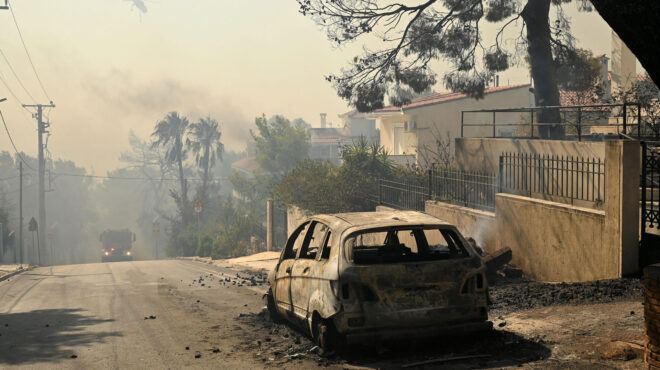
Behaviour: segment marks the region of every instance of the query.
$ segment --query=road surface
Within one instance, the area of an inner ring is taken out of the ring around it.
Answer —
[[[222,285],[217,279],[211,280],[207,274],[235,276],[236,272],[189,261],[174,260],[87,264],[37,268],[0,283],[0,368],[26,367],[33,368],[201,368],[239,368],[264,367],[254,356],[233,351],[240,340],[235,318],[241,313],[260,311],[262,304],[260,292],[264,286],[241,287],[231,284]],[[206,276],[205,283],[199,283],[200,276]]]
[[[643,337],[643,306],[639,297],[616,302],[595,304],[571,304],[513,312],[493,311],[496,330],[492,333],[466,338],[441,338],[419,342],[372,343],[365,347],[356,347],[344,354],[323,358],[315,354],[313,343],[301,333],[287,326],[274,324],[261,314],[263,292],[267,289],[261,277],[223,267],[187,260],[159,260],[44,267],[25,272],[0,282],[0,368],[131,369],[225,368],[238,369],[263,368],[305,369],[322,367],[332,369],[424,367],[426,363],[429,368],[534,368],[642,368],[641,354],[630,351]]]

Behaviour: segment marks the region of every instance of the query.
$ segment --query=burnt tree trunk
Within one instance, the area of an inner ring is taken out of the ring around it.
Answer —
[[[560,99],[556,76],[556,67],[554,63],[551,46],[551,36],[549,22],[550,0],[528,0],[521,14],[526,25],[527,33],[528,49],[532,78],[534,82],[534,88],[535,102],[537,106],[560,106]],[[557,125],[549,126],[539,126],[538,132],[541,138],[560,139],[564,137],[564,127],[560,125],[560,115],[558,109],[546,109],[540,111],[537,117],[537,123],[552,123]]]
[[[638,59],[653,81],[660,86],[660,55],[655,47],[660,44],[660,30],[657,25],[660,18],[660,1],[654,0],[589,0],[601,16],[618,35]]]

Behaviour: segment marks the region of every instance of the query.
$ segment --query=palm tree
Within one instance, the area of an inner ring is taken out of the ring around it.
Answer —
[[[181,192],[178,200],[176,194],[173,194],[179,205],[182,217],[182,221],[185,225],[188,219],[187,214],[188,207],[187,190],[187,182],[184,176],[183,163],[187,154],[183,139],[190,121],[185,117],[180,117],[177,112],[170,112],[165,118],[157,123],[151,136],[153,137],[152,148],[161,146],[166,148],[165,157],[167,161],[178,166],[179,179]]]
[[[209,171],[215,164],[216,159],[222,160],[222,155],[224,150],[224,146],[220,140],[221,134],[218,122],[210,117],[202,118],[197,122],[191,124],[188,129],[188,136],[186,141],[186,145],[192,152],[195,156],[195,160],[197,165],[203,172],[201,193],[200,195],[201,199],[206,200],[209,177]]]

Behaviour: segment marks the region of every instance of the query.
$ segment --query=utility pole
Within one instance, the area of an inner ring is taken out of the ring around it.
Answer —
[[[22,159],[19,163],[19,244],[18,242],[19,248],[19,262],[22,266],[23,262],[23,164]]]
[[[266,203],[267,207],[267,217],[266,224],[267,222],[266,231],[266,246],[267,251],[272,251],[273,245],[273,199],[269,198]]]
[[[43,136],[50,123],[43,122],[43,108],[54,108],[55,106],[51,100],[50,104],[45,105],[41,104],[29,105],[23,104],[23,108],[37,108],[37,112],[35,116],[38,124],[38,184],[39,206],[38,236],[37,244],[40,245],[43,240],[45,243],[46,220],[45,197],[45,166],[44,153]]]

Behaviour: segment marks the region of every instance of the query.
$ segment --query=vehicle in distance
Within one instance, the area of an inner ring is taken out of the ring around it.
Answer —
[[[127,229],[122,230],[105,230],[100,235],[100,241],[102,244],[102,262],[121,261],[129,261],[133,260],[132,251],[132,245],[136,238],[135,234]]]
[[[269,273],[270,288],[266,296],[268,309],[274,320],[285,320],[308,330],[321,349],[328,350],[340,343],[364,342],[369,339],[389,339],[437,335],[491,329],[493,324],[488,321],[486,268],[478,254],[454,226],[427,214],[410,211],[368,212],[313,216],[304,221],[290,236],[273,271]]]

